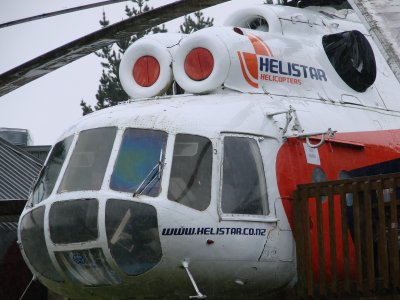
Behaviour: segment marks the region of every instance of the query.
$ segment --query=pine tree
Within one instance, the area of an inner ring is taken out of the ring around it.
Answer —
[[[120,102],[128,100],[129,96],[125,92],[120,84],[119,75],[119,65],[123,54],[132,42],[150,33],[166,32],[165,24],[160,27],[155,27],[149,30],[144,31],[134,35],[127,39],[121,40],[113,45],[103,47],[101,50],[95,53],[99,57],[103,60],[101,64],[103,68],[99,86],[96,95],[97,103],[94,108],[95,110],[99,110],[111,106],[118,104]],[[127,4],[125,7],[125,13],[128,17],[137,16],[152,9],[148,5],[149,0],[131,0],[134,5],[130,8]],[[93,112],[93,107],[82,100],[80,104],[83,115]],[[99,22],[102,28],[108,26],[109,22],[106,17],[105,12],[103,12],[102,18]]]
[[[199,11],[198,11],[194,13],[195,20],[193,20],[191,16],[185,16],[184,21],[184,22],[180,27],[180,32],[185,34],[189,34],[200,29],[213,26],[213,23],[214,19],[209,17],[208,16],[206,20],[203,16],[203,12]]]
[[[150,33],[155,33],[166,32],[165,24],[134,35],[127,39],[122,40],[111,46],[104,47],[95,54],[103,60],[101,64],[103,68],[99,86],[96,95],[97,103],[94,107],[94,109],[82,99],[80,104],[83,115],[108,107],[112,106],[129,99],[129,97],[125,92],[122,87],[119,80],[119,66],[122,55],[131,44],[138,39]],[[205,19],[202,12],[199,11],[194,13],[194,21],[191,16],[185,16],[184,22],[180,27],[180,31],[183,33],[190,33],[203,28],[213,26],[213,19],[209,17]],[[148,4],[149,0],[131,0],[134,4],[130,9],[127,4],[124,11],[128,17],[131,17],[139,15],[152,9]],[[99,22],[103,28],[109,25],[109,23],[104,12],[102,18]]]

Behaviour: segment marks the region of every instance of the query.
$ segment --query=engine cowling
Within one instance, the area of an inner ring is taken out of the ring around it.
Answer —
[[[119,73],[121,84],[126,93],[133,98],[150,97],[161,95],[169,88],[173,80],[172,65],[172,59],[177,46],[184,36],[181,34],[173,34],[163,33],[145,37],[132,44],[126,51],[120,63]]]
[[[191,35],[184,40],[174,56],[173,67],[173,71],[176,81],[185,91],[193,93],[204,93],[215,89],[222,85],[228,75],[230,64],[229,52],[225,43],[215,34],[210,34],[210,30],[202,30]]]

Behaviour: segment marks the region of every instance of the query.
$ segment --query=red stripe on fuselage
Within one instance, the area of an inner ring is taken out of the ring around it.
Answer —
[[[276,172],[278,188],[290,225],[293,229],[293,208],[292,197],[297,185],[307,183],[313,182],[312,173],[317,168],[321,168],[326,175],[327,180],[338,180],[340,172],[345,171],[349,171],[398,159],[400,158],[400,130],[387,130],[385,131],[363,132],[356,132],[336,134],[332,142],[328,141],[318,149],[319,156],[321,164],[319,166],[307,163],[306,157],[303,145],[305,139],[290,138],[283,144],[278,153],[276,164]],[[331,278],[329,236],[328,209],[327,200],[322,205],[323,224],[324,230],[324,249],[326,264],[326,275],[328,280]],[[334,209],[335,213],[336,240],[339,241],[337,245],[337,264],[339,277],[343,272],[343,264],[341,229],[341,214],[340,207],[335,205]],[[317,231],[316,226],[311,226],[310,230],[313,253],[318,253],[318,248]],[[350,234],[348,232],[351,270],[354,266],[354,244]],[[309,209],[311,224],[316,224],[316,207],[314,198],[314,203],[310,202]],[[313,264],[314,278],[318,277],[319,264],[317,255],[312,256]]]

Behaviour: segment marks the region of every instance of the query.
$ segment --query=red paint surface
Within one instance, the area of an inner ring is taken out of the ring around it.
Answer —
[[[257,59],[256,54],[246,53],[237,52],[239,59],[241,67],[242,73],[247,83],[255,88],[258,88],[258,82],[257,84],[258,76],[258,70]],[[250,74],[254,74],[255,74],[255,78],[254,75],[253,75],[253,79],[248,76],[246,70],[248,70]],[[243,59],[242,58],[242,54],[247,56],[245,56],[247,60]]]
[[[386,131],[361,132],[336,134],[332,142],[328,141],[318,149],[321,164],[320,166],[326,174],[328,180],[338,180],[340,171],[349,171],[400,158],[400,130],[388,130]],[[293,203],[292,197],[297,184],[312,183],[312,173],[317,166],[307,163],[303,145],[305,140],[290,138],[280,149],[277,156],[276,168],[277,181],[284,208],[291,226],[293,229]],[[314,279],[318,279],[319,274],[317,228],[311,224],[316,224],[316,199],[310,199],[309,205],[311,242]],[[328,205],[326,200],[322,205],[324,248],[326,263],[326,275],[328,281],[331,277],[331,268],[330,257]],[[340,204],[334,206],[337,247],[337,268],[340,279],[343,275],[343,269],[341,217]],[[351,274],[355,274],[354,244],[349,231],[348,233]]]

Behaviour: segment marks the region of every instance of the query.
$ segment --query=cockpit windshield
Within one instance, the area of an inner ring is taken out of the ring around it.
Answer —
[[[58,190],[59,193],[73,191],[99,190],[102,184],[116,135],[117,127],[104,127],[91,129],[80,132],[79,136]]]
[[[51,152],[48,160],[46,164],[43,168],[37,181],[34,187],[32,198],[32,204],[36,204],[40,202],[49,197],[53,189],[63,164],[72,142],[74,136],[70,136],[65,139],[57,143],[53,148]]]
[[[167,133],[162,131],[154,130],[129,128],[125,131],[111,178],[110,184],[110,188],[114,190],[133,193],[135,195],[142,194],[154,197],[160,193],[161,187],[161,174],[164,158],[165,149],[167,138]]]

